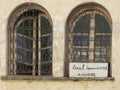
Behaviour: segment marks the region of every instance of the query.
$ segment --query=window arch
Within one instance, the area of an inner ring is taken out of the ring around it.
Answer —
[[[77,8],[73,9],[68,18],[66,24],[66,52],[65,75],[68,76],[69,76],[69,64],[70,62],[81,63],[108,63],[108,76],[111,76],[110,64],[111,60],[111,46],[112,38],[111,40],[112,32],[112,20],[108,11],[102,6],[96,3],[92,2],[88,3],[85,3],[76,7]]]
[[[26,3],[16,7],[18,8],[14,10],[11,15],[8,22],[8,74],[11,75],[52,75],[52,21],[50,16],[46,9],[36,4],[32,3]]]

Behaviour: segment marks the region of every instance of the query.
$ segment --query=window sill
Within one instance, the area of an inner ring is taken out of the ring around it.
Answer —
[[[103,77],[99,78],[95,77],[96,78],[83,78],[69,77],[58,77],[44,76],[3,76],[2,75],[1,80],[48,80],[61,81],[61,80],[64,81],[69,81],[67,80],[76,81],[108,81],[106,80],[110,81],[114,81],[115,80],[114,77],[109,77],[101,78]]]

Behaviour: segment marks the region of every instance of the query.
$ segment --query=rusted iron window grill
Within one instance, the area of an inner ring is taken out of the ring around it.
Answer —
[[[71,29],[70,31],[69,29],[69,47],[70,53],[69,51],[68,55],[69,53],[68,58],[71,62],[89,62],[106,63],[110,63],[111,53],[111,27],[108,20],[107,19],[102,13],[95,11],[89,11],[87,12],[82,14],[75,20]]]
[[[22,13],[16,21],[14,25],[13,24],[13,29],[10,30],[10,52],[9,69],[10,75],[52,75],[52,26],[50,22],[48,17],[42,12],[41,11],[32,9],[33,10],[28,9],[28,10]]]

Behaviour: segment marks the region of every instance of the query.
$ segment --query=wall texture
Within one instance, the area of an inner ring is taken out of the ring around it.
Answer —
[[[6,74],[6,70],[7,66],[6,61],[7,63],[7,25],[8,19],[12,11],[19,5],[26,2],[33,2],[38,4],[42,6],[47,9],[51,16],[53,21],[53,72],[54,70],[53,76],[56,77],[63,77],[64,71],[64,60],[65,56],[64,52],[65,42],[65,25],[67,18],[70,13],[76,6],[81,4],[85,2],[95,2],[100,4],[104,6],[109,12],[112,18],[113,22],[112,41],[112,76],[116,79],[113,81],[81,81],[75,82],[70,80],[64,81],[53,81],[49,80],[41,81],[33,80],[35,81],[19,80],[10,80],[4,81],[6,80],[0,80],[0,90],[46,90],[120,90],[120,68],[119,70],[120,62],[120,46],[119,48],[120,42],[120,16],[120,0],[74,0],[0,0],[0,10],[1,8],[0,17],[0,76],[5,76]]]

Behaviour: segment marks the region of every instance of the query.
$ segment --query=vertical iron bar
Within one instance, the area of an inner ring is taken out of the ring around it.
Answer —
[[[41,75],[41,36],[40,38],[41,34],[41,17],[39,12],[38,17],[38,75]]]
[[[32,74],[35,75],[35,68],[36,60],[35,62],[36,58],[36,21],[37,20],[33,19],[33,36],[34,40],[33,41],[33,69]]]

